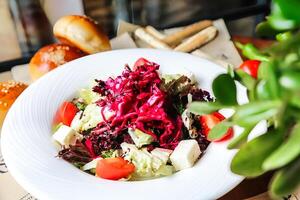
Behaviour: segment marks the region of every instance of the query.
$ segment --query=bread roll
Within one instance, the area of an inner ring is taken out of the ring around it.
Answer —
[[[48,72],[61,65],[72,60],[79,58],[85,55],[83,52],[76,48],[65,44],[52,44],[42,48],[38,51],[36,53],[32,58],[30,61],[29,66],[29,72],[32,79],[33,80],[35,80],[39,78]]]
[[[76,47],[80,49],[87,54],[91,54],[104,51],[110,50],[111,46],[109,40],[107,36],[101,29],[96,22],[86,16],[70,15],[69,16],[65,16],[59,19],[55,24],[53,30],[56,37],[62,42]]]
[[[26,89],[27,85],[23,83],[12,81],[8,81],[6,82],[0,82],[0,127],[2,127],[3,122],[7,112],[18,96]]]

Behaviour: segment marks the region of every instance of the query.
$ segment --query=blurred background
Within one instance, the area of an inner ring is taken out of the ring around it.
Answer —
[[[6,71],[11,67],[18,64],[27,63],[36,50],[45,45],[54,42],[52,31],[52,26],[58,18],[64,15],[73,14],[84,14],[89,16],[98,21],[110,38],[114,37],[116,33],[118,22],[121,19],[133,23],[141,25],[151,25],[158,29],[162,29],[187,25],[202,19],[211,19],[224,18],[231,35],[256,37],[254,32],[256,24],[263,20],[265,16],[269,13],[270,5],[270,0],[226,0],[222,1],[218,0],[0,0],[0,43],[2,48],[0,48],[0,71]]]

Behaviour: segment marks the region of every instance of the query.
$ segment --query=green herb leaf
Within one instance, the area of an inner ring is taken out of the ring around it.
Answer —
[[[298,108],[300,108],[300,100],[299,102],[300,96],[300,92],[296,93],[291,94],[290,104]]]
[[[260,22],[256,27],[256,34],[259,36],[273,36],[279,32],[273,28],[268,21],[262,21],[264,22]]]
[[[233,79],[235,77],[234,68],[233,66],[229,64],[227,68],[227,72]]]
[[[267,79],[268,77],[267,73],[268,75],[268,72],[269,62],[261,62],[258,69],[258,79]]]
[[[114,149],[109,149],[111,150],[102,151],[101,153],[101,157],[104,158],[109,158],[113,157],[113,155],[115,151]]]
[[[287,89],[296,91],[300,91],[300,72],[298,71],[293,70],[290,70],[283,72],[282,76],[281,76],[279,81],[282,86]]]
[[[285,31],[293,29],[297,27],[297,25],[296,21],[283,18],[283,17],[278,16],[274,16],[270,15],[272,16],[267,17],[268,22],[270,23],[271,27],[279,31]]]
[[[250,43],[244,44],[238,43],[240,42],[235,42],[235,44],[238,48],[242,50],[242,54],[247,58],[251,59],[252,60],[269,61],[269,56],[267,56],[258,50],[254,45]]]
[[[281,104],[280,101],[264,101],[260,102],[251,102],[247,104],[242,105],[236,109],[236,113],[233,116],[233,122],[234,122],[243,127],[247,127],[252,126],[256,124],[260,121],[266,119],[268,119],[273,116],[277,113]]]
[[[271,100],[272,98],[268,87],[267,82],[266,80],[262,80],[258,82],[258,85],[257,83],[255,90],[256,88],[256,99],[261,100]]]
[[[273,59],[275,59],[281,63],[285,56],[290,53],[293,52],[299,52],[300,38],[300,34],[298,33],[297,33],[293,35],[293,37],[287,40],[280,42],[276,43],[269,48],[267,50],[269,54],[271,54]],[[281,66],[284,67],[286,66]],[[279,67],[281,67],[280,65]]]
[[[282,41],[290,39],[292,37],[292,33],[289,31],[285,32],[276,34],[276,40],[278,41]]]
[[[271,170],[282,167],[286,165],[292,161],[300,155],[300,123],[298,123],[293,129],[288,139],[274,152],[267,158],[263,165],[263,168],[267,170]]]
[[[218,110],[221,108],[223,108],[223,106],[215,102],[193,102],[188,106],[188,110],[193,113],[198,115],[209,114]]]
[[[84,111],[87,105],[84,103],[80,102],[76,102],[75,104],[78,109]]]
[[[278,79],[276,73],[276,65],[272,62],[270,62],[265,64],[266,68],[266,76],[267,86],[270,93],[270,96],[274,99],[279,98],[280,96],[280,87],[278,83]]]
[[[295,160],[295,161],[276,173],[270,186],[271,195],[275,198],[279,198],[290,194],[294,191],[296,190],[300,183],[300,175],[299,177],[300,171],[300,158],[299,158]]]
[[[300,23],[300,19],[299,12],[300,3],[299,0],[275,0],[274,3],[280,10],[281,15],[286,17],[286,18],[294,20],[299,23]]]
[[[226,105],[235,105],[237,104],[236,93],[236,87],[235,83],[233,79],[230,75],[226,74],[222,74],[215,78],[212,84],[213,91],[216,98],[219,103]]]
[[[259,67],[258,72],[258,79],[262,80],[263,84],[266,84],[263,86],[266,93],[266,94],[261,93],[261,97],[264,96],[264,97],[268,96],[268,99],[275,99],[279,97],[280,95],[280,87],[278,83],[278,79],[276,74],[276,70],[277,66],[274,62],[262,62]],[[261,89],[263,88],[258,88]]]
[[[244,128],[243,132],[231,141],[229,145],[228,144],[228,149],[232,149],[239,148],[245,143],[247,142],[248,136],[254,127],[255,126],[252,126]]]
[[[208,135],[208,139],[212,141],[220,139],[226,134],[228,130],[232,125],[233,124],[227,121],[223,121],[219,123],[214,126],[210,131]]]
[[[256,138],[255,138],[249,142],[242,146],[242,147],[234,157],[231,164],[231,170],[235,173],[243,176],[254,177],[263,174],[266,170],[262,168],[263,163],[268,156],[282,143],[283,139],[282,134],[275,131],[271,131]]]
[[[255,79],[244,71],[240,69],[238,69],[235,71],[238,79],[247,89],[251,91],[255,87],[256,81]]]

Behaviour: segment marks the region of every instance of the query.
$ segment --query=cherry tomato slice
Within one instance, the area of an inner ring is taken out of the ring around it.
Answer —
[[[105,179],[114,180],[119,180],[119,179],[128,177],[130,174],[134,172],[135,168],[135,166],[127,161],[120,157],[116,157],[118,158],[108,158],[99,160],[96,167],[96,174],[97,176]]]
[[[134,69],[139,66],[141,66],[147,63],[149,63],[149,61],[144,58],[140,58],[135,62],[134,67]]]
[[[70,126],[73,119],[78,111],[79,111],[77,107],[72,103],[71,102],[65,101],[59,108],[56,113],[54,119],[54,124],[64,123],[63,124],[65,125]]]
[[[210,130],[217,124],[224,120],[225,118],[222,114],[218,112],[214,112],[214,113],[206,115],[202,115],[200,118],[200,122],[202,126],[203,130],[203,132],[206,136],[207,137],[209,133]],[[213,141],[216,142],[225,141],[231,139],[233,136],[234,135],[233,128],[229,128],[227,132],[221,139],[215,140]]]
[[[259,66],[261,62],[257,60],[247,60],[243,62],[239,68],[246,72],[246,73],[250,75],[254,78],[257,78],[257,74]]]

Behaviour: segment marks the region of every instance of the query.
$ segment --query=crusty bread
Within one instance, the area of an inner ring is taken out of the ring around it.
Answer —
[[[8,81],[6,82],[0,82],[0,127],[2,127],[3,122],[7,112],[18,96],[25,90],[27,86],[26,84],[14,81]]]
[[[30,61],[29,66],[29,72],[32,79],[33,80],[35,80],[39,78],[48,72],[52,70],[60,65],[65,64],[65,63],[83,56],[87,54],[84,53],[80,50],[74,47],[70,46],[66,44],[52,44],[44,47],[37,51]]]
[[[109,40],[107,36],[101,29],[96,22],[86,16],[70,15],[69,16],[65,16],[59,19],[55,24],[53,28],[54,35],[62,42],[76,47],[80,49],[87,54],[91,54],[104,51],[110,50],[111,46]]]
[[[213,22],[210,20],[203,20],[185,27],[181,30],[169,35],[165,37],[164,37],[162,41],[171,46],[175,46],[181,43],[183,39],[184,39],[191,36],[208,27],[213,25]]]
[[[169,50],[171,49],[168,45],[164,43],[147,32],[146,32],[144,28],[140,28],[136,29],[134,33],[136,37],[137,37],[145,42],[151,46],[158,49],[164,49]]]
[[[175,48],[173,49],[176,51],[187,52],[191,52],[191,51],[196,49],[212,40],[216,37],[218,31],[216,27],[212,26],[211,26],[207,28],[206,28],[189,38],[185,41],[179,45]]]

